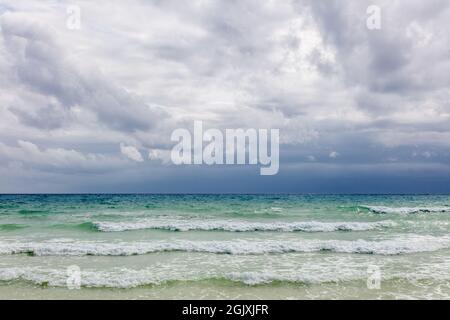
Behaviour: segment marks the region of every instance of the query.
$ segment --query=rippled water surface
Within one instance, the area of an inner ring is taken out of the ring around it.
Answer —
[[[450,298],[450,196],[404,195],[400,196],[368,195],[337,196],[301,195],[0,195],[0,298],[88,298],[147,299],[170,298],[244,298],[301,299],[316,298],[371,298],[394,299],[423,298]],[[68,266],[78,266],[80,271],[81,290],[68,290]],[[367,283],[374,275],[373,270],[378,270],[381,280],[379,289],[368,288]]]

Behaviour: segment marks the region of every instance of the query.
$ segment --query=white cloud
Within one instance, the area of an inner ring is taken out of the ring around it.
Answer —
[[[159,149],[151,149],[148,154],[148,158],[151,160],[158,160],[162,161],[162,163],[166,164],[170,164],[171,162],[171,150]]]
[[[339,153],[335,151],[331,151],[333,152],[330,152],[329,157],[335,159],[333,158],[337,158],[339,155]]]
[[[136,147],[132,146],[126,146],[125,144],[121,143],[120,146],[120,150],[122,154],[128,157],[128,158],[138,162],[143,162],[144,160],[141,154],[137,149]]]

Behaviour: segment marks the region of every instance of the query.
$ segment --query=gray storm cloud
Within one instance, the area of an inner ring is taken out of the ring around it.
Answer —
[[[362,188],[370,181],[392,177],[392,170],[398,173],[398,181],[413,172],[420,190],[424,182],[440,176],[438,185],[445,185],[450,157],[450,76],[449,34],[450,4],[446,1],[255,1],[130,1],[126,3],[102,1],[4,1],[0,5],[0,158],[2,179],[0,186],[2,192],[29,190],[33,182],[44,190],[83,191],[87,183],[96,191],[121,191],[118,184],[131,191],[188,191],[195,186],[202,190],[213,184],[223,184],[225,192],[233,189],[227,177],[240,177],[250,192],[265,185],[271,191],[308,191],[307,186],[328,184],[331,191],[347,191],[342,179],[356,180]],[[202,120],[206,126],[217,128],[280,128],[280,175],[264,185],[244,168],[198,168],[192,171],[175,168],[162,156],[170,150],[170,133],[177,128],[191,128],[193,120]],[[371,30],[366,27],[368,5],[378,5],[381,10],[381,30]],[[78,5],[81,13],[80,30],[67,29],[68,5]],[[185,189],[179,188],[181,180],[186,182]]]

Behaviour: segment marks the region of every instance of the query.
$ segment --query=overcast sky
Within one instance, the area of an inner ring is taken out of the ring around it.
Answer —
[[[0,0],[0,192],[261,192],[386,193],[431,192],[450,193],[450,2],[445,0],[361,1],[298,1],[278,0],[210,1],[204,0],[182,1],[142,0],[112,1]],[[171,132],[178,127],[192,129],[193,120],[203,120],[206,128],[280,128],[280,172],[274,176],[260,176],[258,166],[174,166],[166,157],[174,143],[170,141]],[[381,29],[368,29],[368,5],[378,5],[381,10]],[[73,23],[73,8],[80,8],[80,30]]]

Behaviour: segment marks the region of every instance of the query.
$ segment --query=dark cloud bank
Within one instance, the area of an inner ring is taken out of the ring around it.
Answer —
[[[101,1],[7,1],[0,3],[0,176],[0,192],[304,192],[327,193],[450,193],[450,38],[449,34],[450,5],[448,1],[197,1],[186,3],[176,1],[130,1],[126,3]],[[170,134],[177,127],[191,128],[193,120],[201,120],[210,128],[280,128],[280,173],[275,176],[260,176],[256,166],[173,166],[166,160],[171,147]],[[381,8],[381,29],[371,30],[366,27],[367,7],[374,4]],[[67,6],[76,4],[81,10],[81,30],[67,29]]]

